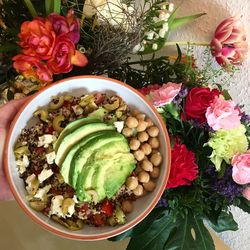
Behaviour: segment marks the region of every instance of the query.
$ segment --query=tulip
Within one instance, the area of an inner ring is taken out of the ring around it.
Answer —
[[[228,67],[232,65],[240,65],[243,61],[248,51],[247,47],[248,47],[246,40],[246,34],[241,22],[240,23],[239,17],[229,17],[220,23],[215,32],[214,38],[211,42],[211,46],[212,54],[215,58],[218,63],[219,64],[224,67]]]

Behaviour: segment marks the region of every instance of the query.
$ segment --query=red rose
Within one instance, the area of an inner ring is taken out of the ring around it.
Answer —
[[[39,58],[43,60],[47,60],[51,58],[52,53],[54,49],[55,43],[56,35],[53,29],[52,25],[49,20],[44,19],[40,18],[38,18],[32,21],[26,21],[22,23],[21,27],[21,31],[18,36],[19,36],[20,40],[20,46],[23,48],[22,51],[25,55],[34,56]]]
[[[152,84],[150,85],[149,85],[140,89],[139,88],[139,92],[141,92],[144,96],[145,94],[145,96],[150,94],[151,91],[159,89],[161,86],[162,85],[156,84]]]
[[[186,117],[187,120],[194,119],[201,123],[205,123],[206,119],[205,114],[207,109],[213,101],[215,97],[220,95],[220,91],[216,89],[211,90],[208,88],[194,88],[190,90],[186,99],[186,101],[184,109]],[[182,117],[184,116],[184,119],[185,118],[184,114],[183,113]]]
[[[177,141],[171,151],[171,166],[170,175],[167,183],[166,188],[173,188],[184,185],[191,185],[192,181],[196,179],[198,175],[198,167],[195,163],[195,154],[191,151],[188,150],[184,144],[180,145]]]
[[[48,62],[48,66],[49,68],[54,74],[67,73],[71,71],[73,67],[73,65],[81,66],[81,67],[85,66],[88,62],[86,56],[75,49],[75,45],[74,44],[68,36],[64,34],[62,34],[58,36],[56,40],[56,44],[53,51],[52,57]]]
[[[16,70],[18,72],[22,74],[28,79],[34,80],[43,83],[51,82],[53,80],[52,77],[52,73],[48,68],[46,64],[39,59],[35,57],[19,54],[12,58],[14,62],[13,66]]]

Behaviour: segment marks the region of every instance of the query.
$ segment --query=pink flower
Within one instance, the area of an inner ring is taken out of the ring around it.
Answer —
[[[235,182],[242,185],[250,183],[250,150],[249,150],[244,154],[238,154],[234,156],[231,162],[232,166],[233,166],[232,177]]]
[[[163,84],[160,88],[150,91],[149,95],[153,102],[154,106],[158,107],[171,103],[172,101],[180,91],[181,89],[182,84],[178,84],[170,82],[166,83],[168,84]]]
[[[47,65],[38,58],[31,56],[20,54],[13,57],[13,62],[14,60],[13,66],[16,70],[18,72],[22,74],[28,79],[41,82],[43,84],[45,84],[52,81],[52,72],[48,69]]]
[[[206,115],[208,125],[213,128],[213,130],[225,129],[226,130],[232,129],[237,127],[241,124],[240,119],[241,119],[239,109],[237,109],[233,101],[227,101],[219,97],[215,97],[215,98],[212,104],[207,108]]]
[[[59,15],[55,13],[50,14],[47,18],[52,24],[54,30],[57,36],[61,34],[67,34],[74,44],[78,43],[80,38],[80,26],[79,19],[74,16],[74,12],[73,10],[69,10],[66,18],[63,16]]]
[[[242,193],[244,198],[246,198],[249,202],[250,200],[250,186],[246,187],[243,191],[243,193]]]
[[[215,32],[215,36],[211,43],[212,54],[216,59],[216,60],[221,66],[226,67],[230,65],[237,65],[241,64],[246,55],[248,50],[247,48],[248,46],[246,40],[246,34],[241,22],[240,23],[239,17],[229,17],[220,23]]]
[[[149,85],[140,89],[139,88],[139,92],[140,92],[144,95],[146,96],[147,95],[153,90],[154,90],[158,89],[162,86],[158,84],[153,84]]]
[[[64,34],[62,34],[58,36],[56,40],[56,44],[53,51],[52,57],[48,62],[48,67],[54,74],[67,73],[71,71],[74,65],[81,67],[87,66],[88,60],[85,55],[76,50],[74,44],[68,36]]]

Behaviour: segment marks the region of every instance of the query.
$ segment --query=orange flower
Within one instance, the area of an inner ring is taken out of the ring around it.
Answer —
[[[43,60],[47,60],[50,59],[54,49],[56,37],[56,35],[54,31],[51,23],[49,20],[41,18],[37,18],[36,20],[23,22],[21,26],[21,31],[18,35],[21,41],[20,42],[20,46],[23,48],[22,51],[25,55],[34,56],[35,56]]]
[[[83,67],[87,65],[88,61],[85,55],[76,50],[74,44],[68,36],[64,34],[62,34],[58,36],[56,40],[56,44],[53,51],[52,57],[48,62],[48,66],[49,68],[54,74],[67,73],[71,71],[74,65],[78,66]]]
[[[13,65],[17,72],[21,73],[24,77],[33,81],[38,81],[43,84],[52,81],[52,73],[48,68],[46,64],[44,63],[39,59],[35,57],[20,54],[12,58],[14,62]]]

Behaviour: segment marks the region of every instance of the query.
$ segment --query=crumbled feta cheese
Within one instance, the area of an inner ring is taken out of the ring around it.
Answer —
[[[34,197],[35,198],[39,199],[43,201],[45,199],[46,195],[49,191],[51,187],[51,185],[46,185],[45,187],[38,189],[38,190]]]
[[[62,195],[56,195],[58,196],[54,196],[51,200],[50,215],[54,214],[60,217],[64,217],[64,215],[62,211],[62,205],[64,198]]]
[[[76,106],[72,106],[72,108],[74,112],[76,115],[80,115],[83,114],[83,110],[81,106],[77,105]]]
[[[18,160],[17,159],[16,164],[18,167],[19,173],[22,174],[26,171],[26,169],[29,165],[29,160],[27,156],[27,155],[24,154],[22,160]]]
[[[56,156],[54,150],[53,152],[46,154],[46,159],[48,164],[53,164]]]
[[[53,135],[49,134],[45,134],[45,135],[39,137],[38,146],[39,147],[44,146],[46,148],[50,145],[48,144],[54,143],[52,142],[56,141],[56,137]]]
[[[75,211],[75,203],[73,202],[72,204],[68,206],[68,210],[66,215],[67,217],[71,217]]]
[[[50,169],[43,169],[41,173],[38,175],[38,179],[41,184],[44,180],[45,180],[49,178],[49,177],[53,175],[53,171]]]
[[[33,175],[28,176],[26,180],[25,181],[27,184],[26,189],[28,193],[33,195],[36,191],[39,185],[37,183],[37,179],[35,174],[31,174]]]
[[[122,129],[123,131],[124,125],[124,121],[116,121],[118,122],[114,122],[114,126],[116,127],[117,131],[117,132],[121,133]]]

